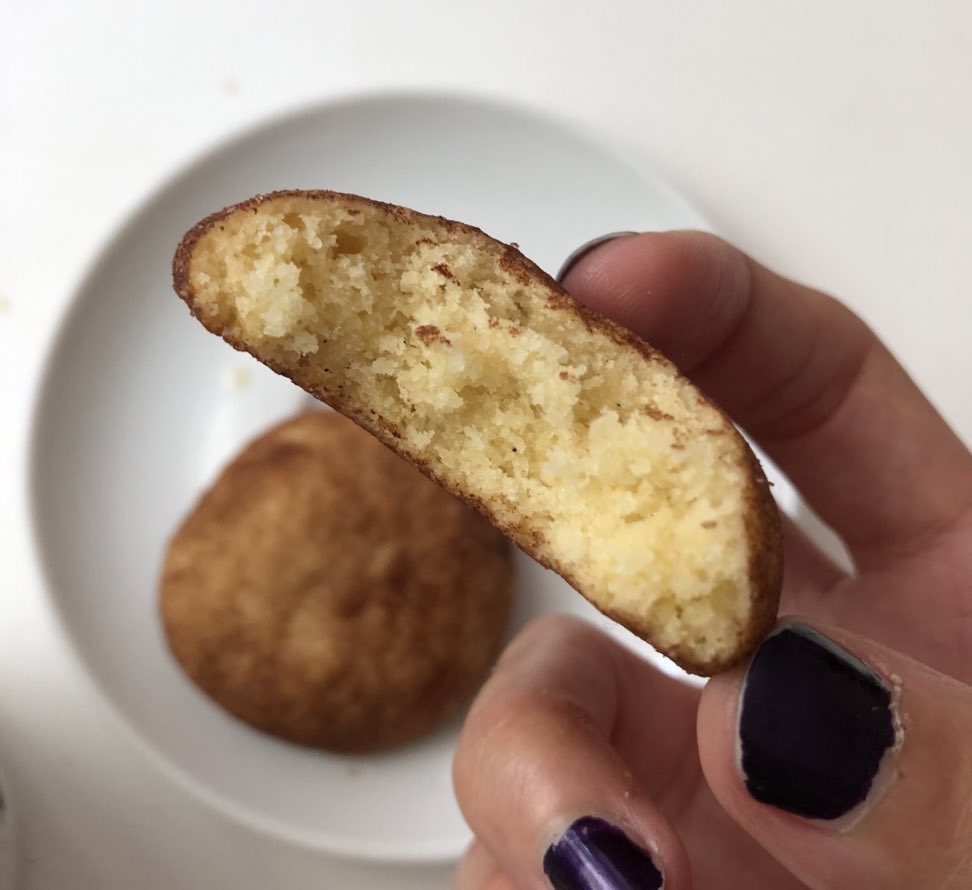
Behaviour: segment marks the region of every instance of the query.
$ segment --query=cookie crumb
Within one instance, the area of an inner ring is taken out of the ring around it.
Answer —
[[[222,376],[222,382],[224,387],[233,392],[241,392],[245,390],[250,386],[252,379],[249,369],[241,366],[235,366],[235,367],[225,370]]]

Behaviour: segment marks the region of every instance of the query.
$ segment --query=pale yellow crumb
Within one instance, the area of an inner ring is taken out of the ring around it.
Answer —
[[[186,276],[193,310],[206,326],[359,420],[390,445],[487,511],[493,520],[541,562],[556,569],[603,610],[684,663],[706,667],[730,664],[753,641],[778,596],[777,526],[760,505],[762,478],[745,444],[726,417],[666,360],[605,323],[586,317],[538,271],[480,233],[431,217],[338,195],[334,201],[285,192],[216,219],[194,243]]]
[[[252,378],[249,370],[240,366],[235,366],[224,371],[221,378],[224,387],[229,390],[235,392],[241,392],[245,390],[250,386]]]

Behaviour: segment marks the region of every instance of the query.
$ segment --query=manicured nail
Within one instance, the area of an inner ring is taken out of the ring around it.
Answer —
[[[808,818],[837,819],[865,801],[883,757],[896,741],[890,688],[872,668],[809,626],[793,622],[766,639],[754,655],[742,688],[738,722],[741,770],[746,787],[756,800]]]
[[[579,260],[590,252],[595,248],[602,244],[615,239],[634,235],[639,233],[632,231],[621,231],[611,233],[597,237],[585,243],[573,251],[566,259],[561,266],[556,276],[556,282],[561,283],[569,271]]]
[[[648,853],[636,844],[617,828],[600,818],[584,817],[574,822],[560,838],[548,848],[543,861],[543,870],[554,890],[657,890],[662,887],[663,877]]]

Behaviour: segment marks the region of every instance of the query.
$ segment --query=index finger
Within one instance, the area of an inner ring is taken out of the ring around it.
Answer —
[[[456,752],[453,772],[458,802],[472,830],[516,887],[661,887],[682,890],[692,886],[685,848],[652,798],[651,784],[668,784],[671,777],[658,763],[669,764],[668,750],[680,762],[687,748],[662,735],[650,752],[643,749],[648,741],[640,737],[642,758],[654,761],[655,783],[648,781],[614,748],[615,735],[625,733],[624,680],[635,658],[591,626],[567,616],[545,616],[527,627],[509,646],[469,713]],[[642,695],[651,686],[652,706],[670,719],[674,718],[666,704],[676,705],[682,730],[692,739],[698,692],[638,662]]]
[[[774,274],[715,236],[692,232],[646,233],[608,241],[577,261],[564,276],[564,287],[581,301],[633,330],[664,352],[716,400],[766,449],[829,524],[841,534],[861,567],[883,560],[890,547],[945,529],[972,509],[972,460],[967,450],[865,323],[835,299]]]

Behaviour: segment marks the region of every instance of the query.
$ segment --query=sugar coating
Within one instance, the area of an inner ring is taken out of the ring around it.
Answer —
[[[226,710],[259,729],[300,744],[340,751],[375,751],[407,742],[437,725],[469,697],[487,675],[501,643],[511,605],[511,564],[509,543],[478,514],[434,484],[348,420],[333,412],[310,412],[268,431],[241,450],[186,518],[167,548],[161,581],[160,608],[170,650],[193,681]]]

